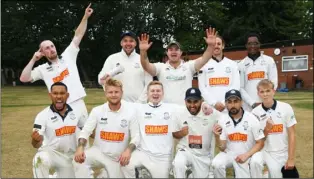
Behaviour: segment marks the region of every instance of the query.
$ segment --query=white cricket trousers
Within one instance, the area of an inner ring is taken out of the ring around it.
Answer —
[[[235,178],[250,178],[250,170],[249,166],[250,158],[244,163],[242,163],[242,164],[235,161],[236,156],[233,155],[229,153],[224,152],[220,152],[213,160],[212,162],[212,166],[214,171],[214,174],[215,178],[226,178],[226,168],[229,168],[233,167],[235,174]]]
[[[210,156],[197,156],[191,153],[190,151],[179,149],[176,154],[175,158],[172,164],[173,165],[174,177],[177,178],[186,178],[186,171],[188,166],[192,166],[191,167],[193,178],[208,178],[209,176],[210,167],[211,161]]]
[[[125,178],[135,178],[135,168],[143,166],[149,171],[153,179],[154,178],[169,178],[169,174],[171,165],[171,155],[168,156],[170,157],[157,157],[149,155],[148,154],[144,152],[139,150],[134,150],[131,156],[130,163],[126,166],[122,167],[122,171],[124,174]]]
[[[261,151],[256,153],[252,156],[250,164],[252,178],[263,178],[263,173],[264,165],[265,163],[268,169],[270,178],[282,178],[281,168],[284,166],[288,158],[288,153],[286,152],[268,152],[263,150]]]
[[[108,178],[124,178],[122,173],[121,170],[120,163],[117,161],[112,160],[114,159],[101,152],[101,151],[98,147],[94,146],[92,146],[85,151],[85,155],[86,157],[84,163],[78,165],[84,165],[80,167],[79,178],[94,178],[93,175],[92,171],[90,167],[98,167],[103,168],[105,169],[107,174],[108,174]]]
[[[49,178],[49,169],[53,168],[56,172],[58,178],[74,178],[75,176],[74,168],[72,163],[73,159],[73,154],[71,155],[64,154],[60,152],[54,150],[48,149],[43,149],[42,151],[38,151],[35,155],[33,159],[33,172],[34,178]]]

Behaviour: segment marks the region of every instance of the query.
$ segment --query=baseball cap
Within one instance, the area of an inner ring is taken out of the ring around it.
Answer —
[[[173,41],[171,42],[167,45],[166,49],[168,49],[173,45],[179,46],[178,47],[180,50],[181,48],[181,47],[180,43],[176,42],[177,41]]]
[[[186,91],[185,100],[192,99],[198,100],[202,99],[201,92],[198,88],[190,88]]]
[[[284,178],[299,178],[299,174],[297,169],[295,166],[294,168],[290,170],[286,170],[284,166],[283,166],[281,170],[283,177]]]
[[[231,89],[233,90],[228,90],[230,91],[226,92],[225,96],[225,100],[226,102],[229,98],[233,97],[236,97],[242,100],[241,94],[240,91],[239,91],[235,89]]]
[[[136,41],[137,37],[136,34],[134,32],[127,30],[128,31],[124,31],[121,35],[121,41],[125,36],[129,36],[135,39]]]

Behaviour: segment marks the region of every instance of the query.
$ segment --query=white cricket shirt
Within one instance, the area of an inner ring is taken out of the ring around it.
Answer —
[[[278,77],[277,68],[274,60],[272,57],[262,54],[254,61],[248,57],[245,57],[239,64],[240,76],[240,80],[241,94],[244,101],[245,102],[250,106],[251,106],[256,102],[261,102],[261,100],[258,95],[257,88],[257,84],[263,79],[267,79],[271,80],[274,84],[276,89],[278,85]]]
[[[160,82],[162,82],[164,89],[164,96],[163,101],[166,103],[174,103],[180,105],[185,105],[184,99],[185,93],[187,89],[192,87],[192,82],[194,73],[196,72],[195,67],[195,60],[190,60],[192,61],[185,62],[182,60],[180,65],[176,68],[172,67],[169,63],[170,62],[162,63],[154,63],[154,64],[156,68],[156,75],[158,78]]]
[[[227,140],[226,152],[227,152],[235,156],[246,153],[247,152],[255,145],[256,141],[261,139],[264,138],[264,134],[262,129],[257,118],[251,113],[246,111],[244,111],[242,118],[238,120],[236,125],[235,126],[233,119],[228,115],[224,115],[224,117],[223,121],[219,122],[222,128],[222,134],[220,135],[220,139],[223,140]]]
[[[218,102],[225,104],[225,93],[232,89],[240,90],[240,77],[238,68],[237,63],[231,60],[224,56],[220,62],[213,59],[209,60],[202,68],[200,72],[199,71],[198,82],[199,88],[205,101],[209,104],[213,106]]]
[[[117,111],[111,111],[109,107],[107,102],[104,104],[93,108],[81,132],[80,133],[79,138],[88,139],[96,127],[95,133],[95,137],[93,145],[99,148],[102,152],[110,157],[114,160],[118,160],[121,154],[127,147],[129,143],[129,136],[132,139],[130,143],[138,144],[139,143],[134,141],[137,130],[136,128],[138,127],[136,114],[137,114],[133,104],[125,101],[121,101],[121,108]]]
[[[259,120],[260,124],[263,130],[265,128],[267,119],[271,117],[272,121],[273,119],[274,124],[271,130],[267,136],[265,141],[264,150],[270,152],[288,152],[288,128],[296,124],[297,122],[292,107],[288,104],[280,101],[274,100],[274,104],[271,108],[267,108],[262,104],[252,110],[252,112]]]
[[[113,77],[113,78],[118,80],[122,82],[123,86],[123,99],[130,102],[136,102],[140,97],[141,96],[145,86],[146,85],[152,80],[152,78],[149,74],[144,71],[141,65],[140,60],[140,55],[135,52],[135,49],[129,56],[123,51],[125,50],[121,50],[121,52],[116,53],[109,56],[106,60],[103,67],[98,76],[98,81],[100,84],[100,77],[101,79],[104,75],[117,66],[121,65],[123,66],[125,70],[121,73],[120,73]]]
[[[219,119],[223,115],[218,111],[213,108],[213,113],[209,115],[205,115],[202,110],[196,115],[192,115],[185,107],[180,111],[178,119],[175,122],[174,126],[175,132],[180,131],[184,126],[188,126],[189,130],[188,135],[180,139],[177,146],[177,149],[183,149],[190,152],[195,155],[200,156],[210,156],[212,146],[210,146],[213,135],[214,135],[212,130],[214,125]]]
[[[174,119],[178,116],[176,116],[175,112],[178,106],[174,104],[162,103],[162,102],[156,106],[150,103],[138,105],[140,111],[138,121],[139,125],[140,143],[138,147],[138,150],[142,151],[152,156],[159,157],[170,157],[172,152],[173,142],[173,138],[172,134],[173,130],[173,125]]]
[[[56,82],[62,82],[67,85],[68,91],[70,95],[67,101],[68,104],[86,96],[86,94],[81,82],[76,62],[79,49],[75,46],[73,42],[72,42],[65,50],[61,55],[61,59],[58,59],[56,62],[49,65],[49,63],[45,63],[34,68],[31,73],[32,82],[39,80],[44,80],[49,92],[52,84]]]
[[[51,106],[47,107],[38,114],[35,119],[33,130],[38,130],[38,133],[43,136],[44,140],[42,145],[39,150],[48,148],[54,150],[64,153],[72,154],[76,151],[77,143],[76,133],[80,130],[77,129],[84,126],[85,120],[84,118],[78,118],[76,112],[72,110],[72,108],[67,104],[67,110],[64,117],[63,117],[56,111],[54,109],[51,104]]]

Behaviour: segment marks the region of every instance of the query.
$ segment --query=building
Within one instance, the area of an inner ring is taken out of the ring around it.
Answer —
[[[296,40],[278,41],[274,43],[262,44],[261,47],[261,51],[265,54],[269,56],[273,57],[277,65],[278,75],[278,89],[282,89],[287,88],[290,90],[300,89],[307,90],[313,90],[314,85],[313,82],[313,39],[306,39],[304,40]],[[225,48],[224,55],[229,58],[237,61],[241,61],[247,54],[246,48],[243,46],[233,47]],[[189,59],[196,59],[202,55],[203,51],[191,51],[187,53]],[[194,78],[193,86],[197,86],[197,78]]]

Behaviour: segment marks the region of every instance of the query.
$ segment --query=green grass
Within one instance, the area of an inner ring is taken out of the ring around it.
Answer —
[[[30,136],[35,116],[48,105],[51,103],[48,94],[47,88],[43,86],[39,87],[29,86],[21,86],[16,87],[6,86],[1,88],[1,158],[2,156],[1,174],[3,178],[32,178],[32,159],[36,151],[30,144]],[[296,155],[296,164],[300,173],[300,177],[305,178],[313,178],[313,96],[313,92],[289,92],[287,93],[276,93],[275,98],[284,102],[290,103],[295,112],[298,123],[296,127],[296,138],[297,142]],[[86,91],[87,95],[84,100],[89,112],[94,107],[103,103],[106,101],[104,95],[103,89],[88,89]],[[232,176],[232,170],[227,170],[228,177]]]

